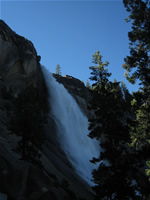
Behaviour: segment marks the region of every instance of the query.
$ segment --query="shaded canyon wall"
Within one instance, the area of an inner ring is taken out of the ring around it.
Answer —
[[[51,113],[51,109],[48,103],[48,93],[44,78],[41,70],[40,59],[32,43],[23,37],[18,35],[13,31],[0,19],[0,192],[6,195],[7,199],[16,200],[32,200],[36,199],[39,200],[56,199],[60,200],[75,199],[93,199],[93,195],[90,188],[87,183],[80,178],[75,172],[70,162],[61,148],[57,138],[57,128]],[[47,117],[47,122],[44,126],[44,132],[45,138],[41,152],[41,161],[44,167],[42,170],[32,163],[20,159],[20,155],[14,151],[14,149],[21,138],[7,128],[10,118],[13,118],[14,112],[14,100],[21,94],[25,94],[32,86],[37,92],[37,106],[41,113]],[[91,114],[87,111],[87,99],[89,95],[89,92],[79,80],[73,78],[54,75],[57,81],[61,82],[76,99],[84,113],[88,116]]]

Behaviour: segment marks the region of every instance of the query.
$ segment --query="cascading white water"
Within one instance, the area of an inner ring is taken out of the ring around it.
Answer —
[[[58,83],[49,71],[42,65],[42,69],[50,95],[50,102],[53,115],[54,115],[58,130],[58,135],[60,143],[62,147],[68,158],[74,167],[78,175],[80,175],[88,184],[93,185],[93,182],[91,181],[92,177],[91,173],[94,168],[96,168],[96,165],[91,163],[90,160],[94,157],[98,157],[99,153],[99,146],[98,141],[91,139],[87,136],[88,134],[88,120],[86,116],[82,112],[75,100],[68,92],[63,85]]]

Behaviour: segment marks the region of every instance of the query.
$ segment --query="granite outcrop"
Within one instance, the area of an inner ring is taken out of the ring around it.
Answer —
[[[51,109],[48,104],[48,90],[41,70],[40,57],[37,53],[32,42],[15,33],[4,21],[0,20],[0,196],[4,195],[9,200],[60,200],[87,199],[91,200],[94,198],[90,186],[78,176],[61,148],[57,138],[57,128],[52,115],[51,114]],[[8,125],[10,118],[13,118],[14,111],[14,101],[20,94],[24,94],[29,88],[33,88],[38,92],[37,99],[38,108],[42,114],[47,117],[47,122],[44,126],[44,131],[45,139],[41,151],[41,161],[44,167],[41,169],[32,163],[25,160],[20,159],[20,155],[13,150],[20,138],[15,132],[10,132]],[[70,76],[62,77],[54,75],[57,81],[62,83],[75,98],[81,108],[86,115],[90,115],[87,110],[87,100],[89,92],[82,82]]]

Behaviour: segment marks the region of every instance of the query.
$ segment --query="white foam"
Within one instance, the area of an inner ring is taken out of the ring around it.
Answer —
[[[93,169],[97,167],[97,166],[89,161],[94,157],[99,157],[100,148],[97,140],[88,137],[88,120],[86,116],[82,112],[75,100],[68,92],[63,85],[58,83],[49,71],[42,65],[42,69],[49,91],[50,95],[50,99],[49,99],[53,115],[55,116],[55,121],[57,125],[58,131],[58,135],[60,143],[62,147],[68,158],[74,167],[77,173],[87,182],[91,185],[94,183],[91,181],[92,177],[91,173]]]

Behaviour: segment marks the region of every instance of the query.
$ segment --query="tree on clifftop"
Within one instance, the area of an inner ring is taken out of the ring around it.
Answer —
[[[59,64],[57,64],[56,69],[56,74],[61,75],[61,70],[59,69],[61,69]]]

